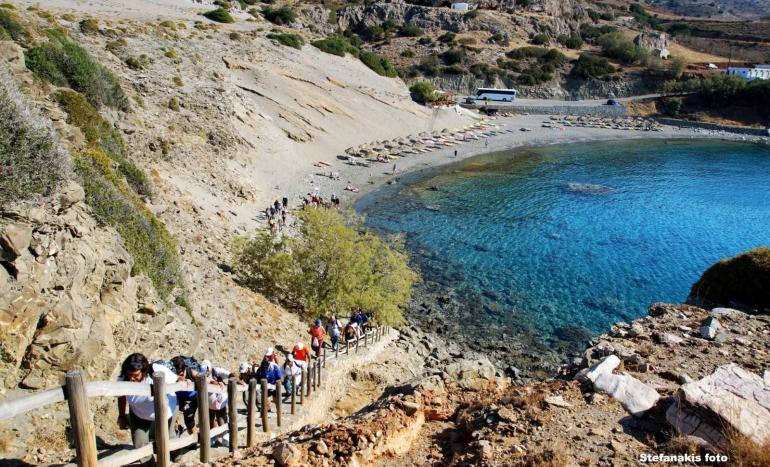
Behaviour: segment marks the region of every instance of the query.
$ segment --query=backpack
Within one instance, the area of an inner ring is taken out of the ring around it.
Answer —
[[[227,405],[227,396],[221,393],[209,393],[208,398],[209,396],[209,410],[220,410]]]
[[[151,361],[151,368],[152,370],[152,365],[159,365],[164,367],[170,370],[176,375],[176,371],[173,365],[170,360],[166,359],[160,359],[158,360]]]
[[[311,342],[311,347],[319,347],[320,345],[318,337],[314,336],[313,335]]]
[[[197,373],[201,373],[201,367],[200,363],[193,357],[191,356],[188,356],[184,357],[186,368],[192,370]]]

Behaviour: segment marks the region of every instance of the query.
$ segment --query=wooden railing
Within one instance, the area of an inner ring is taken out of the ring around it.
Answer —
[[[260,386],[261,425],[264,432],[269,432],[268,407],[275,402],[276,412],[275,422],[279,428],[282,424],[281,383],[276,382],[273,402],[269,401],[267,380],[251,379],[248,384],[239,384],[235,378],[230,378],[225,388],[209,385],[207,376],[198,375],[194,382],[166,383],[163,375],[155,374],[151,385],[141,383],[101,381],[87,382],[83,370],[75,369],[66,373],[64,386],[13,399],[0,402],[0,420],[8,419],[62,401],[67,401],[78,466],[97,467],[122,466],[156,454],[158,467],[170,466],[170,453],[198,443],[201,463],[210,462],[210,440],[229,432],[229,452],[235,452],[239,445],[239,430],[246,428],[246,447],[256,446],[256,416],[257,386]],[[155,407],[154,432],[154,443],[135,449],[121,451],[98,460],[95,427],[89,404],[89,398],[94,397],[134,396],[153,396]],[[171,439],[169,434],[167,394],[194,390],[199,394],[222,393],[228,395],[228,425],[210,428],[208,397],[198,397],[198,433]],[[306,398],[322,386],[322,370],[326,365],[327,356],[325,346],[321,354],[302,371],[299,405],[304,404]],[[391,332],[389,327],[375,327],[354,340],[354,352],[358,353],[360,342],[366,348]],[[247,416],[245,424],[238,425],[237,401],[238,393],[247,393]],[[339,358],[340,353],[351,354],[351,342],[346,340],[343,351],[339,342],[332,358]],[[292,383],[291,414],[296,414],[297,391]]]

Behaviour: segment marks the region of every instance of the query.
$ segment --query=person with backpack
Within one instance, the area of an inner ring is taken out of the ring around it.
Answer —
[[[312,325],[308,332],[311,336],[311,348],[315,354],[315,358],[320,358],[321,354],[321,348],[323,347],[324,343],[325,332],[320,319],[316,319],[313,326]]]
[[[129,429],[134,447],[139,448],[149,444],[154,438],[154,427],[155,413],[154,400],[152,396],[132,396],[118,396],[118,416],[117,423],[120,429]],[[141,353],[135,353],[130,355],[123,361],[118,381],[131,382],[151,385],[153,374],[162,374],[167,384],[172,384],[176,382],[178,377],[174,372],[159,364],[150,364],[149,360]],[[169,428],[171,423],[171,419],[176,410],[177,402],[176,395],[167,395],[167,401],[168,409],[167,413]]]
[[[336,317],[336,315],[332,315],[328,322],[327,327],[327,332],[330,337],[333,351],[337,351],[341,329],[341,325],[339,321]]]
[[[176,395],[179,409],[182,413],[185,427],[188,433],[192,435],[195,431],[195,417],[198,405],[197,393],[194,389],[190,391],[176,391]],[[178,377],[177,381],[194,381],[195,376],[197,376],[200,370],[200,366],[193,357],[177,356],[170,360]]]
[[[345,327],[343,331],[343,335],[345,339],[346,343],[355,341],[357,337],[357,333],[355,323],[351,321]]]

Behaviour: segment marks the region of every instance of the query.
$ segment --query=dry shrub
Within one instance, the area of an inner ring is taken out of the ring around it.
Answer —
[[[763,467],[770,466],[770,439],[764,441],[764,443],[758,443],[751,438],[736,431],[728,432],[727,439],[727,445],[724,451],[728,457],[730,465],[738,467]]]
[[[567,457],[563,448],[559,448],[555,446],[550,446],[535,452],[527,453],[521,460],[517,459],[517,464],[535,467],[563,467],[567,465]]]
[[[47,196],[54,192],[58,185],[71,174],[68,156],[58,145],[49,121],[28,104],[27,99],[21,94],[11,73],[4,65],[0,64],[0,175],[0,206],[17,201],[32,199],[38,196]]]

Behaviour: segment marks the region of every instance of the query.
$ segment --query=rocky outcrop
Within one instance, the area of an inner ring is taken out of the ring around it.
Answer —
[[[630,413],[635,416],[640,416],[655,405],[660,398],[660,396],[655,389],[626,374],[616,375],[611,372],[621,364],[620,358],[613,354],[605,358],[600,362],[588,369],[582,370],[576,375],[576,379],[593,383],[594,390],[608,395],[617,400]]]
[[[0,367],[3,388],[8,389],[18,386],[34,389],[50,387],[61,383],[63,373],[74,367],[85,368],[90,378],[102,379],[114,373],[121,359],[133,345],[149,354],[158,347],[173,346],[176,341],[182,342],[184,312],[180,307],[168,309],[155,295],[152,285],[144,275],[132,275],[132,260],[115,231],[99,226],[83,203],[83,188],[72,182],[61,191],[58,201],[45,206],[0,213],[0,241],[2,260],[0,276],[0,341],[3,357]]]
[[[730,258],[724,259],[711,266],[692,287],[687,302],[705,306],[736,306],[752,311],[770,310],[770,290],[767,286],[770,281],[770,247],[759,247]]]
[[[722,365],[712,374],[698,381],[683,385],[676,394],[675,401],[666,412],[666,419],[681,434],[700,438],[713,446],[724,446],[732,430],[750,438],[760,445],[770,440],[770,383],[757,375],[749,372],[734,364]]]

